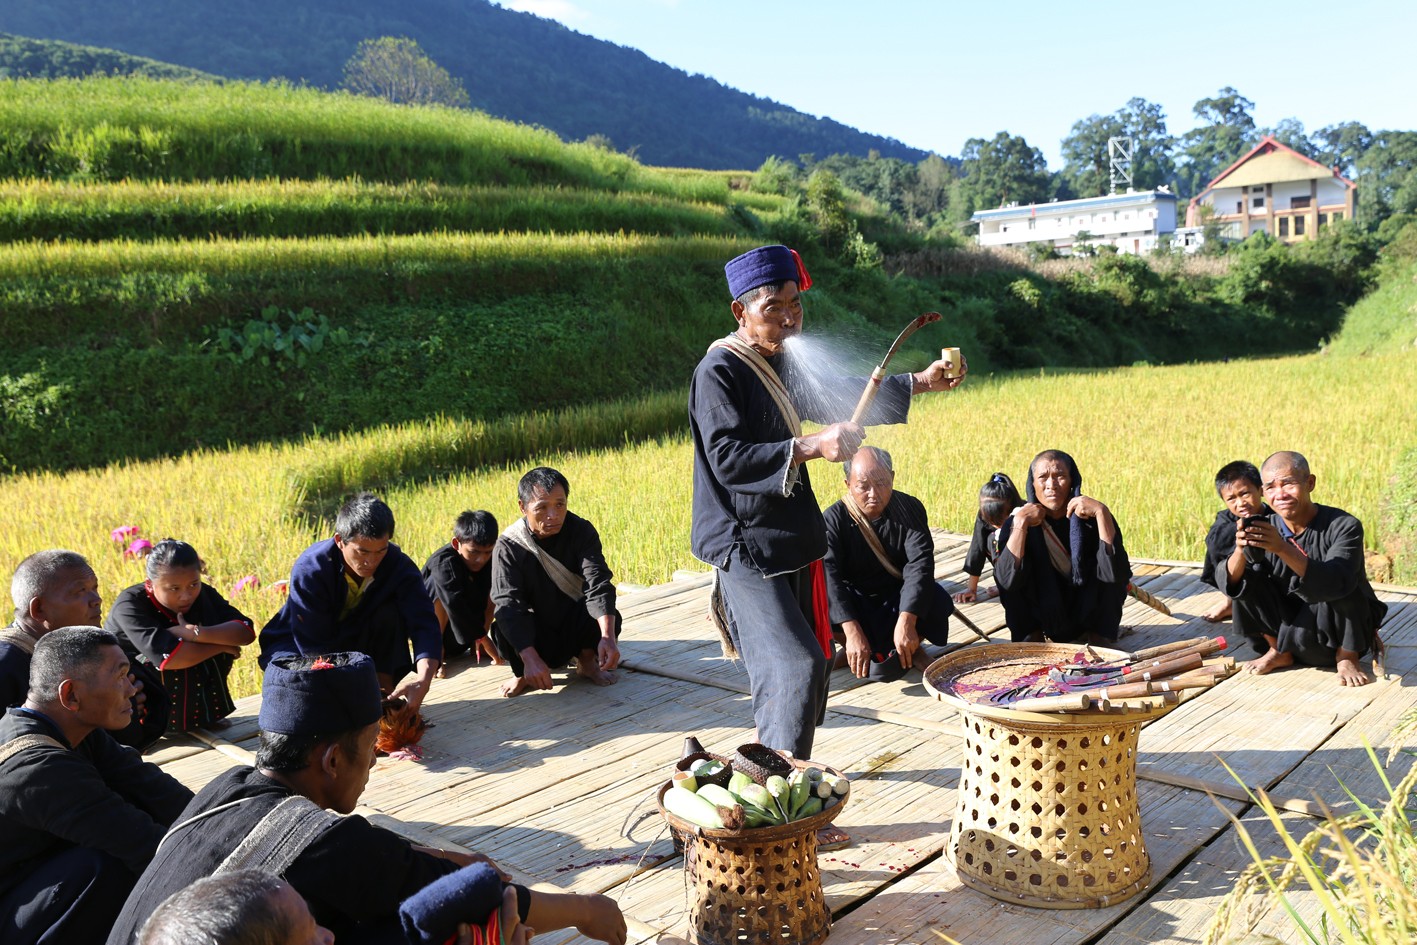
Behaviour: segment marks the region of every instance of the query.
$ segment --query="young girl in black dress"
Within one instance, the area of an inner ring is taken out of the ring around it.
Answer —
[[[110,611],[104,627],[118,635],[131,660],[143,662],[157,670],[164,688],[171,697],[170,728],[177,731],[221,726],[221,721],[235,709],[227,684],[227,677],[241,646],[255,642],[254,624],[202,579],[203,564],[196,550],[187,543],[169,538],[157,543],[146,559],[147,580],[120,592]]]
[[[997,540],[998,530],[1012,511],[1022,505],[1024,501],[1010,477],[998,471],[981,488],[979,494],[979,508],[972,538],[962,569],[970,576],[968,590],[953,595],[956,603],[974,603],[978,598],[978,584],[985,564],[994,562],[998,555]],[[1000,590],[996,585],[988,590],[985,600],[999,596]]]

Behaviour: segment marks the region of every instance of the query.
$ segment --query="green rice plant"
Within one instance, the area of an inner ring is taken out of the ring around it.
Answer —
[[[349,178],[393,182],[417,180],[490,185],[572,185],[615,191],[649,191],[684,200],[724,203],[728,197],[726,181],[701,175],[667,174],[641,166],[630,157],[585,144],[564,144],[554,133],[460,109],[400,106],[376,99],[279,83],[174,83],[129,76],[55,80],[0,80],[0,178],[219,180],[247,178]]]
[[[1206,932],[1205,945],[1239,941],[1228,934],[1253,892],[1262,894],[1261,906],[1278,905],[1302,939],[1314,945],[1342,942],[1351,945],[1403,945],[1417,940],[1417,848],[1407,804],[1417,780],[1416,765],[1394,787],[1374,752],[1368,747],[1368,754],[1390,797],[1379,810],[1348,794],[1358,806],[1353,814],[1329,817],[1301,838],[1288,828],[1279,810],[1264,792],[1247,792],[1274,827],[1286,853],[1275,857],[1263,857],[1255,838],[1238,818],[1232,817],[1233,826],[1253,861],[1220,907]],[[1317,901],[1318,921],[1308,919],[1288,892],[1296,887],[1306,890]]]
[[[354,180],[249,180],[201,183],[136,180],[102,183],[31,180],[0,182],[0,243],[23,241],[84,241],[271,237],[346,236],[358,234],[412,234],[441,231],[482,232],[626,232],[666,235],[729,235],[738,231],[737,220],[725,205],[648,193],[622,193],[610,197],[602,190],[546,186],[496,187],[417,183],[387,184]]]
[[[621,233],[440,233],[410,235],[138,241],[120,240],[98,243],[15,243],[0,245],[0,307],[9,316],[0,322],[0,343],[14,350],[53,344],[53,323],[63,322],[68,336],[130,334],[144,341],[191,337],[209,323],[273,305],[311,308],[334,316],[369,305],[436,299],[464,299],[473,289],[481,301],[584,292],[585,284],[603,286],[637,273],[641,280],[653,280],[657,270],[721,273],[722,261],[750,247],[748,239],[722,236],[670,237]]]
[[[383,491],[399,520],[395,540],[419,561],[447,540],[453,518],[465,507],[488,507],[505,526],[516,513],[515,484],[522,471],[540,463],[559,467],[572,482],[572,509],[597,523],[616,579],[641,584],[665,582],[676,568],[704,569],[688,552],[692,449],[684,430],[684,393],[671,392],[595,407],[482,423],[444,418],[274,445],[192,450],[165,460],[121,463],[68,473],[30,472],[0,477],[0,506],[27,512],[0,522],[0,574],[9,573],[23,556],[45,547],[71,547],[93,560],[105,598],[142,579],[140,563],[126,559],[107,536],[118,525],[138,524],[148,538],[179,537],[194,543],[209,565],[212,583],[226,594],[243,575],[256,574],[268,589],[312,541],[330,535],[334,506],[343,495],[370,486]],[[971,377],[958,391],[915,398],[908,426],[871,428],[868,441],[893,452],[898,488],[923,500],[934,524],[967,535],[976,513],[978,487],[999,469],[1022,482],[1028,460],[1043,448],[1064,448],[1080,462],[1084,490],[1112,507],[1132,555],[1199,561],[1204,533],[1220,505],[1211,484],[1215,469],[1237,457],[1259,461],[1275,449],[1296,448],[1308,455],[1318,480],[1316,500],[1345,508],[1372,526],[1388,475],[1412,434],[1408,381],[1417,369],[1417,351],[1362,359],[1309,356],[1232,363]],[[808,466],[818,499],[825,506],[843,494],[840,472],[825,463]],[[260,625],[274,614],[281,597],[263,588],[233,598]],[[1216,421],[1224,409],[1238,419],[1233,425]]]

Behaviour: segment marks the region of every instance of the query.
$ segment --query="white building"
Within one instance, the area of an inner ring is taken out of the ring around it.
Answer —
[[[1134,192],[1037,204],[1015,204],[997,209],[976,212],[970,219],[979,225],[978,242],[980,246],[1019,246],[1030,243],[1049,242],[1063,255],[1072,253],[1079,242],[1095,247],[1111,244],[1121,253],[1140,254],[1149,253],[1157,247],[1162,236],[1176,230],[1177,198],[1165,187],[1152,191]]]

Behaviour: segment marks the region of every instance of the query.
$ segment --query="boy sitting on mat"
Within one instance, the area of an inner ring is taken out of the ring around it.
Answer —
[[[1246,518],[1271,514],[1271,510],[1264,504],[1260,471],[1249,461],[1237,460],[1222,467],[1215,476],[1215,488],[1225,507],[1217,512],[1215,519],[1205,539],[1206,554],[1201,580],[1211,586],[1223,591],[1225,563],[1235,548],[1235,535],[1238,524]],[[1202,615],[1207,622],[1216,623],[1230,618],[1232,611],[1231,600],[1226,596],[1221,602]]]

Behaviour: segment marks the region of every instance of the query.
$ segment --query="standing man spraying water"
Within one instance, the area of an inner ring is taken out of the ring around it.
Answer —
[[[812,490],[806,463],[817,458],[840,463],[853,456],[865,435],[862,425],[840,419],[850,416],[864,380],[825,386],[841,394],[837,403],[806,402],[793,382],[794,364],[783,345],[802,330],[802,293],[812,284],[797,252],[779,245],[756,248],[724,266],[738,330],[713,344],[696,369],[690,388],[689,413],[695,448],[692,541],[693,555],[714,567],[729,639],[748,670],[758,739],[770,747],[810,758],[815,730],[824,718],[831,649],[830,628],[821,560],[827,548],[824,520]],[[905,422],[911,394],[952,389],[964,378],[947,376],[952,365],[937,360],[921,373],[894,375],[883,380],[865,424]],[[802,418],[831,424],[811,436],[802,433]]]

